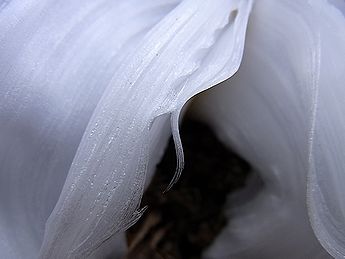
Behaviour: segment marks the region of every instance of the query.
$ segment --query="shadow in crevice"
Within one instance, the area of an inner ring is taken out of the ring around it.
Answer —
[[[182,124],[180,131],[185,154],[185,168],[179,181],[169,192],[163,194],[173,175],[176,165],[175,148],[171,138],[163,158],[157,167],[156,173],[144,195],[142,205],[148,205],[149,209],[136,225],[127,231],[129,250],[126,258],[149,258],[153,259],[158,258],[173,259],[186,258],[200,258],[202,253],[214,240],[226,224],[228,219],[225,215],[225,206],[228,194],[245,187],[247,179],[252,175],[250,165],[234,153],[226,148],[216,137],[210,128],[204,124],[187,118]]]

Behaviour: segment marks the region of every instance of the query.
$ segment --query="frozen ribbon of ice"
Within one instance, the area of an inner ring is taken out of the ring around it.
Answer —
[[[41,258],[84,258],[88,256],[98,258],[104,256],[107,249],[102,245],[112,238],[120,254],[122,235],[117,233],[124,230],[136,221],[140,215],[138,209],[147,170],[150,155],[162,152],[162,144],[156,142],[165,138],[170,117],[179,160],[178,170],[172,184],[176,181],[183,166],[183,154],[178,132],[178,117],[183,104],[195,94],[232,76],[238,68],[242,57],[247,20],[251,7],[251,0],[188,0],[181,2],[170,0],[67,1],[63,0],[14,0],[0,2],[0,144],[0,242],[1,258],[37,258],[39,252]]]
[[[249,22],[243,61],[237,74],[231,79],[216,87],[199,99],[194,106],[197,113],[213,127],[225,143],[234,148],[254,166],[264,181],[263,191],[250,202],[231,211],[229,224],[206,254],[206,258],[285,258],[328,258],[317,241],[335,258],[345,258],[345,195],[344,191],[345,175],[345,122],[343,118],[345,113],[345,20],[343,13],[344,1],[332,1],[338,10],[326,1],[280,1],[262,0],[255,3]]]
[[[42,241],[45,223],[55,205],[83,133],[94,109],[119,64],[120,58],[119,51],[135,47],[136,39],[140,38],[179,3],[173,0],[155,1],[74,1],[21,1],[2,1],[0,15],[0,141],[1,145],[0,150],[0,244],[1,258],[37,258]]]
[[[119,258],[126,248],[122,232],[137,220],[143,211],[139,207],[147,173],[151,176],[155,165],[162,153],[171,128],[177,150],[178,166],[172,184],[176,182],[183,167],[183,152],[178,133],[178,118],[183,105],[194,95],[232,76],[237,70],[241,61],[248,18],[252,0],[72,0],[0,0],[0,258],[102,258],[115,249]],[[245,157],[259,172],[265,184],[262,192],[249,203],[231,211],[231,221],[206,254],[207,258],[328,258],[322,246],[336,258],[345,257],[345,204],[343,198],[345,139],[344,103],[345,61],[345,5],[343,0],[280,0],[257,0],[249,23],[243,63],[235,76],[199,99],[193,106],[197,113],[217,131],[222,140]]]

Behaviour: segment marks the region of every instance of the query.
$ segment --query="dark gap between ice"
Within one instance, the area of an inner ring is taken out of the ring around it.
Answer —
[[[224,213],[224,207],[228,194],[245,186],[246,180],[250,174],[251,168],[249,164],[225,147],[216,137],[210,128],[204,124],[187,118],[182,124],[180,131],[185,154],[185,168],[179,181],[169,192],[162,194],[169,183],[175,170],[176,162],[174,145],[171,139],[163,158],[157,167],[154,177],[145,193],[141,204],[150,206],[141,219],[131,228],[126,232],[129,249],[126,259],[186,259],[193,259],[200,258],[202,253],[211,244],[227,223],[227,219]]]

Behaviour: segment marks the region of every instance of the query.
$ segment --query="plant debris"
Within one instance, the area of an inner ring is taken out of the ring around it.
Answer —
[[[144,216],[131,228],[127,232],[127,239],[129,248],[126,259],[182,259],[186,258],[193,259],[200,258],[202,253],[213,241],[227,223],[227,219],[224,213],[224,207],[227,195],[237,189],[243,187],[251,169],[248,163],[226,148],[216,137],[209,127],[199,122],[188,119],[181,126],[181,136],[184,148],[186,164],[181,179],[169,192],[163,194],[169,183],[175,170],[176,162],[174,144],[171,138],[164,156],[160,163],[150,184],[143,197],[142,204],[150,206]]]

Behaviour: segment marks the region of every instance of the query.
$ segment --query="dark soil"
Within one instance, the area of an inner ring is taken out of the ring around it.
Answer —
[[[146,258],[155,259],[193,259],[200,258],[201,254],[212,242],[220,232],[227,222],[223,209],[227,195],[235,190],[244,186],[247,177],[251,169],[248,164],[224,146],[207,126],[201,123],[187,119],[181,126],[181,136],[185,154],[185,168],[179,181],[169,192],[163,194],[173,175],[176,164],[175,151],[173,141],[171,140],[164,156],[157,169],[154,177],[142,200],[142,205],[149,205],[148,209],[139,222],[127,231],[127,236],[129,248],[127,259],[142,259]]]

